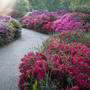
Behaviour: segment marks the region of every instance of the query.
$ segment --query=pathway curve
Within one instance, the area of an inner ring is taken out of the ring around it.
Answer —
[[[21,38],[20,38],[17,40],[9,44],[8,45],[1,48],[0,49],[0,90],[18,90],[18,80],[19,74],[20,74],[18,69],[20,61],[20,60],[24,55],[25,54],[31,50],[32,52],[32,50],[34,51],[38,50],[36,48],[40,47],[40,46],[44,40],[49,36],[42,34],[29,30],[25,29],[27,30],[23,29],[22,31],[22,35]]]

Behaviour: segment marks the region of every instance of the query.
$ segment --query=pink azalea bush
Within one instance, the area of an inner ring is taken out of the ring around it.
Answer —
[[[52,12],[47,11],[49,10],[35,10],[29,13],[30,14],[23,17],[18,21],[26,23],[29,21],[33,18],[35,18],[43,14],[47,15],[48,16],[53,16],[58,17],[56,16],[61,16],[70,11],[68,8],[66,8],[62,10],[61,9],[57,9],[59,10]]]
[[[71,39],[67,36],[71,37],[71,31],[69,32],[62,32],[61,35],[62,36],[58,35],[52,37],[47,40],[46,41],[40,49],[40,52],[35,52],[37,53],[30,52],[21,59],[22,63],[20,64],[19,69],[21,73],[21,74],[19,78],[19,82],[18,86],[24,90],[24,89],[31,90],[36,84],[36,88],[39,90],[43,89],[47,90],[47,88],[51,90],[86,90],[90,88],[90,83],[89,85],[90,79],[90,49],[86,46],[83,44],[77,43],[74,39],[69,42],[67,42],[67,38],[69,40]],[[61,41],[63,42],[60,42],[64,35],[65,35],[68,34],[65,38],[66,39]],[[84,43],[83,41],[80,42]],[[76,38],[78,35],[77,33],[77,35]],[[36,83],[37,81],[37,85]]]
[[[19,21],[24,24],[23,25],[23,26],[29,29],[32,29],[39,32],[46,33],[51,33],[55,30],[52,30],[51,25],[52,27],[52,22],[56,20],[69,11],[68,9],[64,9],[62,10],[58,9],[57,11],[51,12],[50,12],[46,10],[38,10],[34,11],[27,16],[22,17]]]
[[[18,21],[22,22],[24,27],[35,30],[36,31],[45,33],[60,32],[65,30],[65,31],[69,30],[73,30],[82,29],[84,31],[90,31],[90,14],[81,13],[77,12],[73,12],[71,13],[67,12],[70,10],[65,9],[63,10],[58,10],[54,12],[48,12],[47,10],[43,11],[35,11],[31,13],[30,14],[30,15],[23,17]],[[47,23],[46,21],[47,19]]]
[[[33,18],[28,19],[30,18],[24,20],[24,24],[26,25],[26,28],[35,30],[36,31],[44,33],[49,33],[54,31],[51,29],[51,25],[53,21],[57,19],[56,16],[51,14],[51,15],[42,14],[39,16],[37,16]],[[29,21],[28,22],[28,20],[29,20]]]
[[[64,30],[66,31],[69,30],[74,30],[81,29],[85,31],[89,30],[88,31],[90,30],[90,23],[87,22],[84,26],[83,23],[84,21],[87,16],[90,16],[90,14],[87,14],[74,12],[72,13],[70,13],[66,14],[59,19],[53,22],[53,26],[52,27],[56,32],[60,32]]]

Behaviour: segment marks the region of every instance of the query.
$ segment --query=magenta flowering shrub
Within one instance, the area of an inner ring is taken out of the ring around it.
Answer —
[[[82,13],[78,13],[74,12],[72,13],[70,13],[66,14],[59,19],[53,22],[53,26],[52,27],[56,32],[60,32],[64,30],[67,30],[65,31],[70,30],[74,30],[81,29],[85,31],[89,30],[88,31],[90,30],[90,23],[87,22],[85,25],[83,23],[86,17],[89,16],[90,16],[90,15]]]
[[[73,43],[73,42],[69,44],[52,44],[48,45],[45,50],[44,53],[38,53],[38,52],[35,54],[30,52],[21,59],[22,63],[20,64],[19,69],[21,73],[20,77],[19,78],[19,87],[23,89],[22,90],[26,87],[28,87],[28,90],[34,87],[33,86],[33,85],[37,79],[38,84],[37,88],[41,87],[40,86],[40,81],[42,80],[46,80],[46,79],[45,75],[47,74],[50,79],[50,82],[54,84],[49,84],[52,86],[52,90],[56,85],[56,89],[65,89],[74,90],[70,88],[77,88],[77,90],[79,90],[86,89],[86,90],[90,88],[89,82],[90,74],[89,76],[90,68],[90,63],[89,59],[90,51],[88,48],[81,44]],[[27,82],[28,83],[30,83],[30,86],[26,85],[26,86],[23,84]],[[30,78],[33,74],[33,82],[31,82]],[[45,53],[47,54],[44,54]]]
[[[31,19],[39,16],[43,14],[44,14],[50,17],[51,16],[52,16],[56,17],[61,16],[70,11],[70,10],[66,8],[62,10],[61,9],[57,9],[59,10],[52,12],[47,11],[49,10],[35,10],[31,12],[27,15],[26,16],[21,18],[20,21],[22,22],[23,20],[24,23]]]
[[[89,41],[90,41],[89,37],[87,37],[85,33],[81,30],[72,31],[68,30],[70,31],[64,31],[60,33],[56,34],[53,35],[53,37],[52,35],[50,39],[49,37],[46,41],[46,42],[43,43],[48,44],[49,42],[56,43],[71,43],[73,41],[74,42],[81,43],[89,47],[90,47],[90,45]]]
[[[46,10],[36,10],[32,12],[27,16],[22,17],[19,21],[23,24],[23,27],[27,27],[26,28],[35,30],[39,32],[46,33],[50,33],[54,31],[51,27],[52,26],[52,22],[56,20],[69,11],[68,9],[64,9],[62,10],[58,9],[57,11],[51,12],[50,12]]]
[[[29,23],[32,19],[39,17],[41,17],[39,16],[43,14],[49,16],[47,17],[54,16],[52,17],[57,17],[59,15],[55,12],[50,12],[47,10],[36,10],[34,11],[33,11],[27,16],[22,17],[19,21],[24,23],[25,24]]]
[[[52,33],[53,31],[51,28],[52,22],[58,18],[53,14],[47,14],[49,15],[45,14],[40,14],[42,15],[32,18],[26,17],[23,21],[25,25],[26,28],[35,30],[36,31],[44,33]]]
[[[60,34],[56,34],[58,35],[53,36],[46,40],[42,47],[40,48],[40,52],[38,52],[34,53],[30,52],[21,59],[22,62],[21,63],[19,67],[21,74],[19,78],[19,82],[18,86],[23,90],[26,88],[28,90],[32,90],[35,83],[37,80],[37,87],[36,85],[37,90],[41,90],[43,86],[45,90],[47,90],[47,86],[50,86],[51,89],[49,90],[88,90],[90,87],[90,53],[90,49],[85,45],[84,45],[85,43],[81,37],[83,36],[83,37],[87,38],[82,32],[78,31],[78,33],[77,33],[73,31],[69,31],[67,32],[63,32]],[[76,40],[80,39],[81,41],[80,43]],[[71,37],[74,36],[75,38]],[[69,40],[72,39],[71,41]],[[79,44],[82,43],[84,44]],[[45,85],[46,82],[46,87]],[[69,41],[71,42],[68,42]]]
[[[54,68],[58,68],[53,72],[52,78],[53,80],[54,78],[55,82],[57,77],[57,83],[58,83],[60,84],[56,87],[63,87],[64,89],[68,87],[71,88],[75,86],[79,87],[78,88],[78,90],[80,89],[81,90],[86,88],[90,88],[89,84],[89,80],[88,82],[87,78],[90,78],[89,75],[89,73],[90,71],[88,71],[90,67],[89,66],[90,62],[89,60],[90,50],[86,48],[86,47],[81,44],[73,43],[73,42],[69,44],[63,44],[65,45],[61,44],[62,43],[55,45],[57,44],[52,44],[52,43],[47,46],[46,47],[44,51],[44,53],[46,53],[48,55],[53,55],[54,57],[55,58],[51,57],[48,59],[53,58],[50,60],[52,60]],[[85,54],[87,51],[88,58],[85,58]],[[86,70],[86,66],[86,65],[84,64],[88,64],[87,68],[88,67]],[[70,82],[68,80],[69,78]],[[55,75],[56,77],[53,76]],[[59,82],[58,80],[59,78]]]
[[[44,79],[44,62],[45,64],[44,56],[41,54],[37,52],[36,54],[35,54],[31,52],[29,52],[28,55],[26,55],[21,59],[22,63],[20,64],[19,69],[21,73],[20,77],[19,78],[19,87],[23,89],[21,90],[24,90],[24,88],[27,87],[22,85],[27,82],[32,84],[30,86],[30,88],[32,88],[35,81],[36,80]],[[32,76],[33,74],[34,79],[33,77],[33,82],[32,83],[30,82],[30,78],[28,78]]]
[[[19,21],[23,23],[24,27],[35,30],[41,32],[45,33],[56,32],[60,32],[64,30],[66,31],[69,30],[73,30],[82,29],[84,31],[90,31],[90,22],[88,22],[87,17],[90,17],[90,14],[79,13],[77,12],[69,13],[68,11],[70,10],[64,9],[62,10],[58,10],[54,12],[42,11],[35,11],[31,13],[30,14],[30,15],[23,17],[19,20]],[[46,20],[47,18],[47,22],[46,24]]]

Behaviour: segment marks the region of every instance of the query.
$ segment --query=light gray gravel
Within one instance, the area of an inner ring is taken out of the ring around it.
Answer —
[[[20,62],[20,60],[24,55],[25,54],[30,51],[36,51],[36,48],[40,47],[40,46],[44,40],[49,36],[44,34],[43,34],[29,30],[22,29],[22,34],[21,38],[20,38],[17,40],[13,42],[12,42],[9,44],[1,48],[0,49],[0,90],[18,90],[18,80],[19,74],[20,74],[18,69]]]

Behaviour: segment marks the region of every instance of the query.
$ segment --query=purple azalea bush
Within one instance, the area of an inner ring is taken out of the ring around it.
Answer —
[[[17,38],[21,35],[21,27],[20,23],[12,18],[13,17],[7,16],[0,16],[0,46],[1,46],[8,43],[9,42]]]
[[[9,16],[7,16],[1,15],[0,17],[0,21],[5,22],[7,22],[12,20],[14,19]]]
[[[63,15],[71,10],[67,8],[63,9],[62,10],[60,9],[59,9],[56,11],[49,12],[48,10],[35,10],[31,12],[28,16],[31,17],[35,17],[40,15],[43,14],[50,15],[48,16],[53,15],[58,16],[59,15]]]

